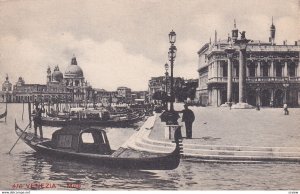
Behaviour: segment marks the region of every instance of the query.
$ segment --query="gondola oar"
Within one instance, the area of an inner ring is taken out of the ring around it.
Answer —
[[[9,155],[19,140],[25,132],[27,129],[31,124],[31,122],[30,122],[22,133],[17,140],[8,153]]]

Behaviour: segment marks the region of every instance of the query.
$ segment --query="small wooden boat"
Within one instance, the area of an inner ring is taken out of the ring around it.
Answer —
[[[169,153],[153,153],[142,151],[138,151],[124,147],[120,147],[117,151],[111,150],[106,133],[103,129],[95,128],[84,128],[77,126],[71,126],[65,127],[56,131],[52,134],[52,139],[43,139],[41,140],[32,133],[24,131],[18,125],[15,121],[15,132],[25,143],[37,152],[43,154],[57,158],[64,159],[71,161],[77,161],[97,165],[114,168],[142,169],[147,170],[171,170],[178,167],[180,160],[180,149],[181,144],[179,144],[179,129],[175,132],[174,137],[176,145],[173,152]]]
[[[7,108],[6,108],[4,113],[0,114],[0,119],[1,119],[7,116]]]
[[[47,112],[46,115],[49,117],[56,118],[54,117],[65,119],[70,118],[70,117],[69,113],[58,113],[54,112],[56,113],[52,112],[52,113]]]
[[[100,118],[84,118],[72,117],[68,118],[48,117],[42,117],[42,125],[47,126],[52,126],[56,127],[63,126],[77,125],[86,126],[98,126],[113,127],[117,127],[119,126],[124,127],[129,126],[141,120],[145,117],[145,114],[133,114],[126,117],[117,117],[104,119]]]

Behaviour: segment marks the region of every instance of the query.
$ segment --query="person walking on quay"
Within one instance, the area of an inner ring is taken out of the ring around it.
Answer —
[[[289,113],[287,103],[285,103],[283,107],[284,111],[284,115],[289,115]]]
[[[257,103],[256,108],[257,112],[258,111],[260,110],[260,106],[259,103]]]
[[[228,104],[230,111],[232,106],[232,101],[230,100]]]
[[[43,105],[42,108],[39,108],[38,105],[40,104],[36,103],[35,108],[34,112],[33,110],[34,115],[33,119],[34,123],[35,137],[37,137],[37,128],[39,128],[40,138],[41,139],[43,139],[42,122],[42,113],[45,113],[45,110]]]
[[[194,114],[192,110],[188,109],[188,105],[186,103],[184,106],[184,110],[180,111],[183,113],[182,118],[182,122],[185,122],[186,133],[186,137],[187,139],[191,139],[192,137],[192,125],[195,119],[195,118]]]

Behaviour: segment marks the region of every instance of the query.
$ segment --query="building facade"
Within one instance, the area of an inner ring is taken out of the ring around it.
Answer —
[[[236,38],[234,34],[239,31],[235,28],[233,30],[233,36],[225,40],[218,40],[215,36],[215,41],[205,44],[198,52],[198,62],[199,84],[196,93],[196,99],[203,105],[219,106],[230,101],[237,104],[242,99],[246,103],[253,105],[280,107],[285,103],[292,107],[298,107],[300,104],[300,66],[299,61],[300,51],[299,40],[292,45],[288,45],[286,41],[281,45],[275,44],[275,26],[272,21],[270,29],[270,37],[269,42],[255,41],[251,41],[247,43],[243,54],[240,45],[232,44],[232,40]],[[245,32],[242,32],[241,39],[245,37]],[[242,72],[242,76],[239,76],[240,72]],[[243,71],[239,70],[243,67]],[[241,94],[241,87],[243,91]]]
[[[2,91],[0,91],[0,102],[12,102],[13,100],[13,93],[12,95],[13,88],[11,83],[10,83],[8,75],[7,74],[4,82],[2,85]]]
[[[170,77],[162,76],[158,76],[160,77],[151,77],[151,78],[148,83],[148,94],[149,102],[151,102],[154,94],[155,93],[159,91],[162,92],[166,92],[169,96],[170,94]],[[174,92],[176,95],[176,91],[181,88],[184,84],[184,79],[180,77],[174,77]]]
[[[2,86],[2,91],[1,93],[2,101],[14,102],[18,103],[23,102],[52,102],[56,103],[61,102],[74,102],[78,103],[87,102],[92,102],[93,92],[92,88],[87,82],[84,77],[82,69],[78,66],[77,61],[74,56],[71,60],[71,64],[66,68],[65,75],[60,71],[58,66],[55,66],[52,73],[50,67],[47,68],[46,84],[26,84],[24,79],[19,76],[18,80],[11,91],[12,87],[8,80],[8,75]]]
[[[131,89],[127,87],[125,87],[121,86],[123,87],[118,87],[117,90],[118,96],[120,96],[122,100],[120,100],[124,103],[130,103],[132,102],[132,98]]]
[[[116,91],[107,91],[103,89],[94,89],[94,95],[95,103],[100,103],[105,106],[108,106],[113,103],[118,103],[120,99],[119,95],[118,97],[118,92]]]

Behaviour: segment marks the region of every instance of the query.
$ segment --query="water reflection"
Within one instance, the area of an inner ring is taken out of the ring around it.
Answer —
[[[174,170],[166,171],[147,171],[116,169],[111,169],[98,166],[63,160],[40,155],[36,153],[22,141],[19,141],[10,155],[7,153],[10,149],[17,139],[14,129],[14,121],[16,117],[21,127],[25,127],[28,123],[27,110],[25,113],[23,123],[21,118],[22,104],[8,104],[8,115],[6,124],[2,119],[0,122],[0,128],[2,132],[0,138],[1,145],[0,152],[1,174],[5,175],[0,178],[0,189],[12,189],[12,185],[16,183],[25,184],[36,183],[51,183],[56,185],[56,189],[65,189],[76,190],[76,188],[68,188],[66,184],[73,183],[81,183],[81,190],[126,189],[150,189],[173,190],[171,189],[198,190],[245,190],[249,189],[254,190],[264,190],[268,189],[277,190],[281,189],[296,190],[300,188],[300,163],[240,163],[236,164],[224,163],[208,163],[197,160],[190,161],[182,160],[178,168]],[[133,128],[107,128],[109,141],[113,149],[118,148],[130,136],[136,131],[140,124]],[[44,127],[44,136],[51,137],[52,132],[58,128]]]
[[[38,153],[23,152],[19,154],[22,164],[23,172],[28,174],[32,180],[37,181],[49,180],[53,183],[59,185],[60,188],[67,188],[67,185],[71,183],[81,184],[81,189],[93,189],[91,190],[99,189],[151,189],[156,188],[165,189],[175,189],[176,187],[175,180],[161,180],[156,172],[137,170],[115,169],[103,167],[99,166],[64,160],[42,155]],[[141,185],[138,188],[137,185]]]

